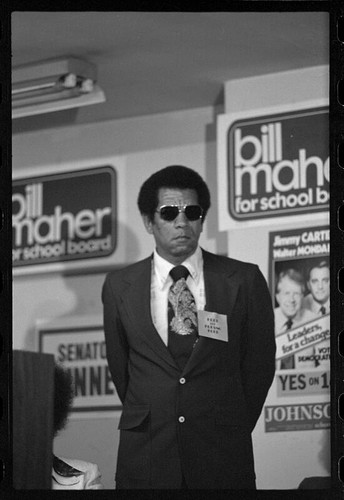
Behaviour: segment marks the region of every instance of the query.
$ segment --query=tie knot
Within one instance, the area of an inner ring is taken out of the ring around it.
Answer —
[[[324,315],[326,314],[326,309],[323,305],[320,309],[321,314]]]
[[[183,265],[179,265],[171,269],[170,274],[174,282],[177,282],[179,279],[184,278],[186,279],[189,274],[189,273],[188,269],[184,266]]]
[[[293,324],[293,322],[291,318],[289,318],[286,322],[285,324],[287,329],[287,330],[291,329],[291,328]]]

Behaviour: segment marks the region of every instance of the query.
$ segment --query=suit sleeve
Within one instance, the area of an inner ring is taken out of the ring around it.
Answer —
[[[102,294],[103,308],[103,318],[107,357],[109,369],[119,397],[122,403],[125,397],[128,381],[128,361],[129,349],[124,329],[119,316],[117,306],[116,295],[113,290],[109,276],[107,276],[103,286]]]
[[[251,422],[251,431],[254,428],[262,410],[267,394],[273,380],[275,369],[275,352],[276,350],[274,328],[274,316],[271,297],[265,279],[257,266],[255,266],[253,277],[251,275],[248,281],[247,288],[248,292],[247,299],[247,313],[245,329],[245,333],[242,345],[241,368],[243,384]]]

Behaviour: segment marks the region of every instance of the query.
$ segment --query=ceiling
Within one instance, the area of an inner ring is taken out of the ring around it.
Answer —
[[[14,12],[12,16],[12,66],[58,57],[73,56],[84,58],[96,64],[98,69],[98,83],[105,93],[107,102],[83,108],[15,120],[12,132],[17,133],[47,127],[71,124],[79,124],[223,104],[223,83],[229,80],[256,75],[329,63],[329,15],[325,12],[134,12]]]

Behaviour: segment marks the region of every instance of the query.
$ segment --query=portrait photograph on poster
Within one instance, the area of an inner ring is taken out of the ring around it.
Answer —
[[[265,418],[266,432],[276,431],[321,429],[330,427],[330,269],[329,260],[330,232],[327,226],[314,227],[274,232],[270,233],[269,257],[270,263],[270,288],[274,303],[276,346],[276,371],[275,378],[277,398],[292,398],[296,404],[286,407],[278,406],[265,408]],[[313,396],[313,401],[303,405],[299,405],[300,397]],[[318,395],[324,396],[327,401],[317,400]]]
[[[330,322],[329,324],[330,302],[329,229],[319,228],[310,228],[300,230],[270,233],[270,250],[272,271],[271,276],[271,291],[275,297],[275,331],[277,339],[276,359],[288,358],[281,363],[280,368],[317,368],[324,364],[322,361],[326,360],[325,365],[329,364],[330,359],[329,352]],[[327,349],[322,343],[327,340]],[[298,356],[292,356],[297,352]]]

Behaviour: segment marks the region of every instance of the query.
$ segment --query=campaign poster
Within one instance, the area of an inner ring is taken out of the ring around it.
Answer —
[[[38,337],[38,346],[39,352],[53,354],[56,362],[69,371],[73,378],[74,398],[71,416],[95,418],[97,412],[97,417],[105,416],[110,412],[121,410],[122,406],[115,387],[108,367],[104,334],[101,319],[90,321],[87,326],[85,318],[69,318],[69,324],[52,323],[39,325],[37,329]]]
[[[93,168],[65,171],[57,174],[32,176],[13,180],[12,207],[12,259],[14,270],[19,274],[24,269],[33,268],[32,272],[51,269],[58,263],[64,265],[64,269],[75,267],[75,262],[84,262],[86,267],[91,259],[100,261],[114,253],[117,243],[116,217],[117,195],[117,178],[115,169],[110,164]]]
[[[275,382],[278,405],[265,408],[265,422],[266,432],[286,430],[300,430],[328,428],[330,424],[329,404],[330,396],[330,279],[329,258],[330,232],[327,226],[312,227],[272,232],[269,235],[270,288],[274,304],[276,349],[276,367]],[[302,397],[312,396],[312,401],[305,403]]]
[[[279,108],[220,115],[218,119],[218,178],[220,230],[268,225],[278,218],[281,224],[292,217],[302,223],[311,214],[320,221],[321,214],[329,209],[329,165],[328,134],[328,107],[319,105],[313,107],[293,109],[283,106]]]

